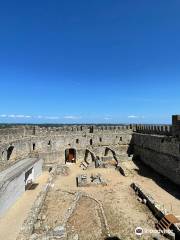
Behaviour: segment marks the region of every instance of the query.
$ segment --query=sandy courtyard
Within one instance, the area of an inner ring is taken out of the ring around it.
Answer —
[[[140,226],[144,229],[155,230],[155,223],[157,221],[146,206],[138,201],[136,195],[129,185],[133,182],[140,184],[145,191],[153,196],[156,201],[162,203],[169,211],[168,207],[171,206],[175,215],[179,215],[180,205],[179,199],[169,193],[161,187],[152,179],[138,174],[138,166],[131,161],[125,162],[126,168],[132,173],[127,177],[122,176],[118,171],[112,168],[104,169],[92,169],[83,170],[77,165],[67,165],[70,169],[70,174],[67,176],[62,176],[58,175],[50,192],[48,194],[44,206],[40,215],[43,215],[45,219],[42,226],[38,227],[36,233],[41,233],[46,229],[53,229],[54,227],[63,223],[63,217],[66,213],[73,199],[73,195],[77,192],[83,192],[93,199],[84,198],[79,202],[75,211],[69,220],[67,226],[70,236],[73,234],[78,234],[79,238],[83,240],[98,239],[106,239],[100,214],[98,212],[98,207],[94,200],[98,201],[102,204],[111,236],[115,236],[121,239],[136,239],[135,230],[136,227]],[[106,180],[108,186],[104,186],[76,187],[76,176],[80,174],[86,174],[90,177],[92,173],[100,173],[102,177]],[[158,234],[147,233],[140,239],[154,239],[152,238]]]
[[[113,168],[90,168],[86,170],[82,170],[78,164],[73,164],[67,165],[69,169],[69,175],[65,176],[57,175],[51,189],[47,195],[34,229],[34,233],[42,235],[42,233],[63,225],[66,216],[74,201],[79,193],[84,194],[77,203],[76,207],[66,223],[67,240],[74,239],[85,240],[103,240],[107,239],[108,234],[113,237],[124,240],[137,239],[135,232],[136,227],[141,227],[148,230],[155,230],[155,223],[157,221],[146,206],[138,201],[134,192],[130,185],[133,182],[137,183],[158,202],[162,204],[169,211],[178,217],[180,214],[180,196],[179,189],[167,181],[156,173],[152,172],[149,168],[143,165],[136,164],[132,161],[126,161],[122,163],[129,173],[126,177],[122,176],[119,172]],[[33,190],[25,192],[22,196],[9,210],[0,220],[0,239],[15,240],[21,226],[37,195],[47,181],[48,175],[46,171],[38,180],[39,186]],[[85,187],[77,187],[76,182],[77,175],[86,174],[90,177],[93,174],[97,174],[99,173],[106,182],[107,186],[100,185]],[[140,239],[151,239],[158,234],[146,233]],[[11,231],[9,231],[9,225],[11,225]],[[165,239],[161,235],[161,239]],[[102,208],[104,212],[102,215]]]

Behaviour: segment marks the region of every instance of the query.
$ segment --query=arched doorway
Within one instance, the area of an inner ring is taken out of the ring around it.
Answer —
[[[69,162],[70,163],[76,163],[76,150],[73,148],[69,148],[71,149],[66,149],[65,152],[65,163]]]
[[[107,163],[108,161],[110,165],[117,166],[118,164],[118,162],[115,151],[110,148],[106,147],[105,150],[104,159],[106,159]]]
[[[95,162],[96,157],[95,154],[88,149],[86,149],[85,154],[84,161],[88,164],[93,163],[91,162]]]
[[[10,146],[7,150],[7,160],[10,160],[12,152],[13,152],[14,146]]]
[[[114,150],[113,150],[110,148],[106,147],[105,149],[105,153],[104,156],[112,155],[113,158],[115,155],[116,155]]]

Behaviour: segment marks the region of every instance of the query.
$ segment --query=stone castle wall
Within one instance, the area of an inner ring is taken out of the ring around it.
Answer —
[[[180,142],[179,138],[180,128],[180,116],[173,116],[173,125],[88,125],[73,125],[51,126],[31,126],[27,125],[21,126],[11,126],[0,128],[0,170],[1,170],[26,157],[38,156],[44,159],[44,165],[51,165],[55,163],[64,164],[65,162],[65,149],[73,148],[76,150],[77,162],[84,161],[87,150],[91,152],[88,157],[100,157],[105,156],[106,147],[112,149],[107,153],[112,155],[115,152],[120,161],[126,159],[127,159],[127,153],[132,154],[139,157],[142,161],[161,174],[167,177],[175,183],[180,184]],[[11,153],[9,158],[8,150]]]
[[[155,125],[145,124],[147,125],[140,124],[142,125],[137,125],[134,127],[134,131],[140,133],[149,134],[162,135],[171,136],[172,134],[172,126],[170,125]]]
[[[86,148],[95,152],[96,156],[100,155],[104,157],[105,149],[108,145],[116,149],[117,154],[126,153],[131,140],[132,132],[132,126],[92,126],[88,125],[80,126],[79,125],[69,126],[66,125],[61,127],[32,126],[20,126],[8,127],[0,129],[0,168],[2,169],[25,157],[30,156],[38,156],[44,159],[44,164],[62,163],[63,165],[65,162],[65,150],[69,148],[74,148],[77,152],[77,161],[81,161],[84,160]]]
[[[134,157],[139,159],[146,164],[159,173],[163,175],[168,178],[175,183],[180,185],[180,143],[178,139],[176,138],[171,137],[145,134],[134,133],[132,139],[134,151]]]
[[[159,173],[170,179],[172,181],[177,184],[180,184],[180,116],[175,114],[172,118],[172,125],[136,125],[135,130],[132,136],[131,144],[133,147],[134,156],[138,158],[153,169]]]

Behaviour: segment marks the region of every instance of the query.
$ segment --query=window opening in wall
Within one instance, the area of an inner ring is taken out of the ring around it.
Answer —
[[[33,151],[34,151],[36,147],[35,143],[33,143]]]
[[[102,138],[100,136],[99,141],[102,142]]]
[[[90,145],[94,144],[93,143],[92,139],[90,139]]]
[[[79,139],[76,139],[76,143],[78,144],[79,143]]]
[[[120,141],[122,141],[122,137],[120,137]]]
[[[51,144],[51,140],[48,141],[48,146],[52,145]]]

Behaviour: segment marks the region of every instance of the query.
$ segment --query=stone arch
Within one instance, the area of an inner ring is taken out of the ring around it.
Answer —
[[[86,149],[85,154],[84,160],[88,165],[93,162],[95,162],[96,158],[96,156],[93,152],[88,149]]]
[[[116,163],[116,167],[118,165],[118,161],[116,156],[116,152],[112,149],[108,147],[105,148],[105,152],[104,156],[107,157],[109,154],[110,153],[115,161]]]
[[[10,160],[14,147],[15,146],[10,146],[7,150],[7,160]]]
[[[115,151],[108,147],[105,148],[105,152],[104,156],[107,156],[109,152],[111,152],[114,158],[115,154],[116,155]]]

